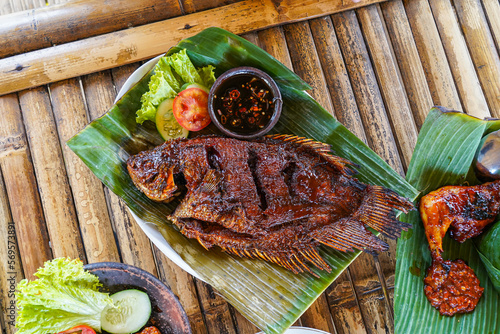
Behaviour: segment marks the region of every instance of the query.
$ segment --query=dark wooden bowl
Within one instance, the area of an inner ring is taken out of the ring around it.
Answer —
[[[249,139],[261,136],[265,134],[271,130],[277,122],[281,114],[282,106],[282,100],[281,93],[275,81],[265,72],[256,68],[250,67],[237,67],[225,72],[220,76],[219,76],[210,90],[208,100],[208,109],[212,122],[225,134],[231,137],[242,139]],[[215,113],[214,106],[214,96],[220,95],[220,88],[226,85],[229,81],[236,80],[242,76],[253,76],[262,80],[270,89],[273,96],[274,108],[273,113],[268,124],[263,128],[257,131],[250,133],[241,133],[229,130],[221,124]]]
[[[192,334],[187,316],[178,299],[168,287],[158,279],[151,274],[143,270],[136,267],[121,263],[111,262],[102,262],[84,265],[85,269],[99,277],[101,283],[103,284],[102,291],[112,294],[127,289],[135,289],[143,291],[147,293],[152,303],[152,312],[150,320],[146,326],[156,326],[162,334]]]

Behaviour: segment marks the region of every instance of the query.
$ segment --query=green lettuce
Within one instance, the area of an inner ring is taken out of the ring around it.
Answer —
[[[100,285],[98,277],[84,270],[82,262],[78,259],[72,260],[65,258],[57,258],[44,264],[35,274],[39,279],[31,281],[25,279],[18,283],[16,291],[18,314],[16,325],[18,334],[34,334],[57,333],[78,325],[86,325],[98,331],[101,331],[101,313],[106,306],[113,304],[109,294],[98,292]]]
[[[178,52],[171,55],[162,57],[155,66],[154,73],[151,77],[148,85],[149,90],[142,95],[141,100],[141,107],[136,114],[136,122],[141,124],[146,120],[155,121],[156,112],[159,104],[166,99],[173,98],[180,92],[182,86],[186,83],[196,83],[204,86],[210,88],[215,81],[214,67],[210,65],[197,69],[195,68],[184,48]]]
[[[209,88],[210,87],[214,84],[216,79],[214,69],[215,71],[215,67],[211,65],[198,69],[198,73],[201,79],[205,86]]]

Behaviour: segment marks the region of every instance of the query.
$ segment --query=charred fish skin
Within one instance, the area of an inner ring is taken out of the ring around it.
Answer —
[[[355,250],[376,251],[385,251],[389,246],[367,230],[366,225],[394,239],[412,225],[396,220],[395,210],[406,212],[413,209],[413,204],[389,189],[378,186],[363,184],[353,177],[358,166],[347,160],[331,154],[329,145],[304,138],[287,135],[273,135],[250,141],[242,141],[230,138],[211,136],[173,140],[149,151],[139,153],[128,160],[127,167],[134,184],[150,198],[157,201],[167,201],[177,192],[176,175],[183,174],[187,191],[179,205],[168,218],[189,238],[195,238],[207,249],[217,245],[228,253],[243,257],[263,259],[289,269],[295,273],[312,272],[309,264],[321,270],[332,271],[319,254],[318,247],[324,245],[346,252]]]

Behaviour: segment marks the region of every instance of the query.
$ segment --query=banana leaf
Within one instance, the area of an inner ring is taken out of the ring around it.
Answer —
[[[483,263],[493,284],[495,289],[500,293],[500,222],[497,222],[492,228],[485,233],[478,243],[477,249]]]
[[[403,234],[397,245],[397,257],[395,291],[395,333],[498,333],[500,329],[500,317],[498,313],[500,302],[499,294],[494,288],[472,239],[460,244],[450,238],[446,237],[443,244],[444,251],[443,258],[452,260],[458,258],[465,260],[477,275],[484,289],[484,293],[475,310],[469,314],[457,315],[453,317],[441,316],[437,310],[432,307],[425,297],[423,281],[427,269],[431,263],[430,253],[419,213],[414,211],[407,215],[402,215],[401,220],[413,223],[413,229]],[[475,153],[481,140],[484,135],[499,128],[500,121],[478,119],[459,112],[448,111],[443,108],[433,108],[429,113],[420,132],[407,174],[406,180],[424,195],[445,185],[478,184],[473,172],[472,165]],[[495,243],[497,255],[500,243]]]
[[[315,271],[318,277],[308,274],[295,275],[280,267],[263,261],[237,258],[215,249],[207,251],[200,246],[197,241],[188,239],[178,232],[165,217],[175,208],[176,203],[163,204],[151,201],[134,186],[126,170],[125,162],[129,156],[161,143],[161,139],[151,124],[139,125],[135,123],[135,112],[140,106],[140,97],[147,88],[149,73],[126,93],[106,114],[91,123],[66,144],[81,158],[102,182],[123,199],[133,213],[146,222],[157,225],[165,239],[185,261],[195,270],[197,275],[212,286],[242,314],[266,333],[282,333],[292,324],[360,253],[341,253],[325,247],[319,251],[332,268],[332,273]],[[383,185],[396,191],[403,196],[413,199],[417,196],[416,190],[411,186],[384,161],[336,120],[303,90],[310,88],[300,78],[264,51],[244,39],[218,28],[209,28],[195,36],[182,41],[168,53],[170,54],[184,47],[196,67],[214,65],[219,73],[236,66],[249,65],[259,68],[270,74],[278,82],[284,101],[282,115],[273,132],[304,136],[330,144],[335,153],[351,160],[360,165],[358,178],[367,183]],[[217,132],[213,125],[196,135]]]

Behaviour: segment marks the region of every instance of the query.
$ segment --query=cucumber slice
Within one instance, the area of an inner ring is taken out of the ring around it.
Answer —
[[[187,83],[182,86],[180,91],[182,91],[186,89],[193,88],[198,88],[206,92],[207,93],[209,93],[209,89],[206,87],[202,85],[195,83]]]
[[[101,328],[105,331],[114,334],[125,334],[138,332],[148,321],[151,315],[151,303],[147,293],[138,290],[133,289],[129,290],[125,290],[114,294],[110,296],[113,302],[116,307],[106,307],[101,314]]]
[[[168,140],[177,138],[181,137],[185,138],[189,135],[189,131],[185,129],[178,123],[173,114],[173,103],[174,99],[167,99],[160,104],[157,111],[155,120],[156,122],[157,129],[164,140]]]

